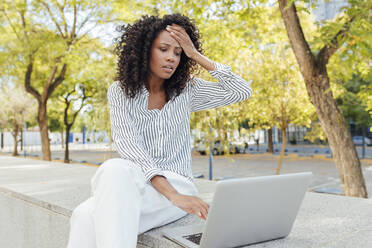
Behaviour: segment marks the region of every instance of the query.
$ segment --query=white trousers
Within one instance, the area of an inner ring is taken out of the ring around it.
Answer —
[[[137,235],[147,231],[155,227],[161,226],[174,221],[188,214],[172,204],[150,184],[145,182],[145,178],[139,166],[128,160],[120,159],[110,159],[103,163],[97,170],[91,181],[91,197],[86,200],[76,207],[73,212],[70,221],[70,232],[67,248],[135,248],[137,245]],[[168,171],[164,171],[165,175],[170,183],[179,193],[187,195],[198,195],[198,192],[194,184],[185,177],[173,172]]]

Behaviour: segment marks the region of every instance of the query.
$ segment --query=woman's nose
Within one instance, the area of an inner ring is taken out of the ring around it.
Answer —
[[[170,61],[175,61],[176,55],[172,54],[168,54],[167,56],[167,60]]]

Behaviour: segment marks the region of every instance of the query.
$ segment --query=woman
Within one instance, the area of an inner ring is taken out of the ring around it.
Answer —
[[[68,248],[109,247],[136,247],[137,235],[151,229],[179,219],[188,213],[196,215],[205,220],[208,213],[209,205],[199,198],[197,190],[194,186],[191,167],[190,116],[192,112],[224,106],[244,100],[251,96],[251,88],[242,78],[234,74],[229,66],[214,62],[203,56],[198,32],[194,24],[185,15],[173,14],[160,18],[152,16],[144,16],[134,24],[121,27],[122,35],[118,40],[116,50],[119,57],[117,81],[109,87],[108,94],[112,132],[115,146],[121,158],[108,160],[100,166],[91,181],[91,197],[79,205],[72,214]],[[218,83],[209,82],[190,76],[197,69],[198,65],[209,71],[212,76],[217,79]]]

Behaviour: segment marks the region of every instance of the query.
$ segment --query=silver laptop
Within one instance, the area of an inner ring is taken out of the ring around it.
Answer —
[[[162,234],[169,239],[185,247],[192,248],[219,248],[234,247],[258,243],[285,237],[289,235],[298,211],[310,182],[312,176],[311,172],[301,173],[234,179],[218,181],[216,190],[206,221],[202,221],[202,225],[168,228],[163,230]]]

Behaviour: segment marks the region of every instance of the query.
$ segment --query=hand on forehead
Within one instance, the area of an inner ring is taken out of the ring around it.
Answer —
[[[171,27],[174,28],[179,31],[184,32],[186,33],[184,28],[181,26],[177,24],[173,23],[172,22]]]

